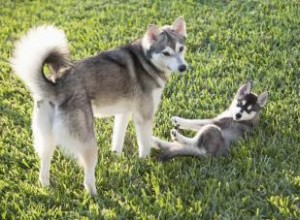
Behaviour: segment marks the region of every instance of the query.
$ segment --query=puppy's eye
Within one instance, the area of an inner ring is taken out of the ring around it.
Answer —
[[[179,49],[179,52],[181,52],[185,49],[184,48],[182,45]]]
[[[164,51],[163,54],[165,56],[170,56],[170,53],[166,51]]]
[[[242,106],[242,101],[240,100],[238,100],[237,104],[238,106]]]

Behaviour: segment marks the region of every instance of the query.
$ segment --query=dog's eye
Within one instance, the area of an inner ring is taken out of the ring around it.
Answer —
[[[179,49],[179,52],[181,52],[185,49],[184,48],[182,45]]]
[[[242,106],[242,101],[240,100],[238,100],[237,104],[238,106]]]
[[[163,54],[165,56],[170,56],[170,53],[166,51],[164,51]]]

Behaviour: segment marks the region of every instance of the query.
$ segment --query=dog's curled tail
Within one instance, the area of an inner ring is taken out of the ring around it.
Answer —
[[[61,67],[69,65],[69,52],[67,40],[64,32],[61,30],[53,26],[41,26],[39,27],[33,28],[23,37],[17,43],[11,61],[11,65],[13,70],[29,88],[34,98],[39,98],[48,97],[55,94],[54,83],[44,75],[43,66],[48,63],[53,71],[58,71]]]

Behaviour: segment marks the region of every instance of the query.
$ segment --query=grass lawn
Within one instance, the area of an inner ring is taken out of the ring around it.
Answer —
[[[98,218],[113,219],[246,219],[253,218],[300,219],[300,63],[300,4],[299,0],[247,1],[211,0],[167,1],[89,1],[6,1],[2,0],[0,10],[0,82],[0,219],[20,218],[39,219],[43,218],[58,219],[64,218],[71,219]],[[269,90],[269,101],[254,135],[236,144],[232,150],[229,158],[206,158],[200,159],[182,158],[163,164],[151,159],[143,160],[138,158],[134,127],[130,123],[127,133],[123,156],[119,159],[110,152],[113,119],[96,119],[96,130],[99,149],[99,160],[96,172],[99,197],[92,198],[84,192],[82,172],[74,161],[66,157],[59,151],[55,152],[51,169],[51,189],[41,188],[38,179],[39,160],[33,149],[32,136],[30,125],[33,102],[29,93],[22,82],[13,75],[8,64],[14,42],[32,26],[44,24],[53,24],[65,30],[70,42],[71,55],[74,60],[86,57],[107,49],[122,45],[141,37],[150,23],[161,25],[173,22],[179,15],[183,15],[187,23],[187,61],[190,65],[189,71],[183,76],[172,76],[163,94],[163,99],[156,115],[154,135],[168,140],[171,127],[170,117],[176,115],[189,118],[205,118],[214,116],[225,109],[229,104],[238,87],[248,80],[253,80],[256,93]]]

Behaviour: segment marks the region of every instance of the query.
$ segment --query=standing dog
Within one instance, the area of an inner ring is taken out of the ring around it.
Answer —
[[[93,195],[97,194],[95,183],[95,169],[97,161],[97,149],[93,123],[93,116],[116,116],[113,130],[112,149],[116,154],[121,155],[126,130],[131,114],[135,124],[140,157],[145,157],[150,153],[152,132],[152,126],[154,114],[160,102],[162,92],[170,72],[183,72],[188,68],[184,59],[186,32],[186,26],[183,18],[179,17],[172,25],[161,28],[151,25],[142,39],[128,45],[112,50],[103,52],[95,56],[84,59],[74,63],[70,63],[68,45],[64,32],[52,26],[44,26],[31,29],[17,44],[11,61],[13,70],[24,82],[30,89],[35,103],[33,114],[32,124],[34,139],[34,145],[39,155],[41,161],[40,174],[40,181],[43,186],[49,185],[50,167],[51,158],[57,145],[68,151],[78,159],[84,170],[84,185],[87,191]],[[52,72],[52,80],[46,77],[43,70],[44,64],[48,64]]]
[[[198,131],[197,135],[193,138],[188,138],[182,135],[175,129],[171,130],[172,139],[176,142],[171,143],[155,138],[153,139],[158,148],[163,150],[160,156],[160,158],[163,162],[178,156],[210,156],[227,155],[231,144],[253,130],[259,119],[259,111],[267,104],[268,93],[264,92],[258,96],[251,92],[251,83],[248,83],[240,87],[232,103],[228,109],[217,117],[213,119],[195,120],[185,119],[178,117],[172,117],[173,124],[178,127],[184,129],[190,129]]]

